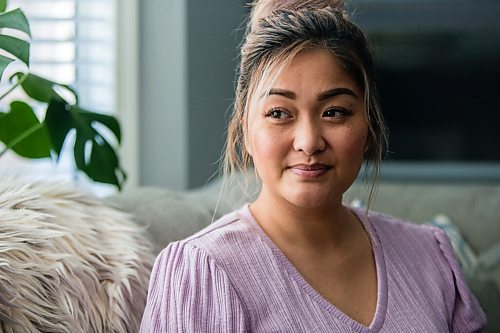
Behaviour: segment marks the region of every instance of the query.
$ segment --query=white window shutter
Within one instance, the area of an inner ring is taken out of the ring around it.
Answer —
[[[31,54],[31,71],[58,82],[74,85],[79,94],[82,107],[98,112],[111,113],[113,109],[114,70],[114,4],[113,0],[10,0],[9,7],[20,7],[25,13],[29,19],[32,33]]]
[[[29,20],[32,37],[30,55],[30,72],[63,84],[68,84],[74,86],[78,93],[81,106],[91,111],[111,114],[115,108],[115,77],[114,73],[115,51],[115,0],[9,0],[7,9],[21,8]],[[12,168],[16,165],[39,172],[41,176],[54,173],[54,168],[51,161],[46,160],[40,161],[19,159],[13,153],[3,157],[1,162],[3,167],[7,164]],[[71,151],[63,152],[56,174],[67,174],[66,178],[74,178],[75,169]],[[20,98],[19,93],[14,92],[11,98]],[[2,103],[3,110],[9,99],[5,99]]]

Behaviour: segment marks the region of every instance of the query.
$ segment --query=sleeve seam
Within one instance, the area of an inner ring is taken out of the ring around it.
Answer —
[[[237,297],[239,303],[243,311],[245,320],[245,326],[248,331],[251,331],[251,323],[249,314],[249,310],[246,304],[242,301],[242,297],[240,293],[236,287],[235,289],[235,284],[231,278],[226,272],[225,268],[222,266],[213,258],[201,247],[190,242],[185,244],[185,246],[189,246],[193,250],[200,252],[210,262],[226,277],[229,282],[231,291],[233,291]],[[236,220],[229,223],[234,223],[237,219],[234,219]]]

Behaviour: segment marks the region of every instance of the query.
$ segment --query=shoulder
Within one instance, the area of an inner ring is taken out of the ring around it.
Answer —
[[[427,295],[425,302],[432,300],[433,304],[441,304],[441,308],[445,310],[452,332],[465,332],[480,331],[485,324],[485,316],[477,301],[469,290],[459,264],[455,257],[451,243],[445,231],[437,227],[426,225],[421,225],[391,216],[371,211],[368,217],[369,223],[382,250],[388,273],[392,278],[406,281],[405,287],[407,291],[416,286],[413,295]]]
[[[203,247],[215,241],[218,242],[234,237],[235,234],[246,234],[249,230],[250,226],[242,217],[245,207],[234,211],[227,214],[203,229],[182,241],[187,244],[191,244]]]
[[[185,239],[170,245],[170,247],[182,248],[185,259],[189,260],[189,257],[206,257],[207,260],[211,260],[221,268],[226,269],[230,269],[232,264],[244,260],[246,254],[252,251],[256,251],[259,242],[253,226],[247,219],[243,218],[245,207],[241,209],[231,212],[195,234]]]
[[[454,251],[447,233],[444,229],[431,224],[423,223],[421,224],[385,214],[376,212],[369,212],[368,224],[374,231],[378,239],[383,243],[385,247],[396,247],[399,249],[405,249],[409,251],[414,251],[421,255],[430,254],[434,259],[436,255],[447,261],[456,260],[454,256]]]
[[[171,243],[158,255],[151,273],[147,302],[141,327],[141,332],[174,332],[194,331],[199,332],[246,331],[247,311],[226,271],[219,266],[217,261],[210,256],[207,250],[209,242],[206,237],[214,237],[221,229],[230,228],[234,221],[230,218],[224,218],[219,222],[214,224],[205,230],[187,239]]]
[[[368,216],[368,220],[370,225],[382,242],[389,242],[395,245],[409,246],[421,244],[433,244],[432,248],[437,249],[439,244],[443,239],[447,239],[446,235],[442,229],[433,226],[420,224],[382,213],[371,211]]]
[[[388,268],[404,267],[416,277],[423,279],[436,279],[445,281],[453,278],[450,268],[450,261],[454,261],[453,252],[449,241],[444,231],[436,227],[428,225],[422,225],[392,216],[375,212],[370,212],[368,216],[368,224],[373,234],[375,245],[379,245],[385,259]]]
[[[187,278],[189,279],[202,280],[212,275],[220,275],[227,279],[227,268],[225,263],[233,257],[238,257],[242,252],[234,246],[243,247],[241,235],[245,234],[245,228],[244,223],[238,216],[237,211],[224,216],[220,219],[193,235],[185,239],[168,244],[159,254],[156,259],[155,264],[156,269],[162,271],[160,275],[164,275],[171,276],[172,281],[178,279],[181,281]]]

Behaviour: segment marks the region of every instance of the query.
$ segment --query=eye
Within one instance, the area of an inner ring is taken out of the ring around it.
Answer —
[[[338,118],[345,117],[351,114],[352,113],[348,110],[344,108],[340,107],[332,107],[323,112],[322,116],[325,117]]]
[[[292,117],[290,114],[283,110],[279,108],[272,108],[265,116],[270,118],[277,119],[287,119]]]

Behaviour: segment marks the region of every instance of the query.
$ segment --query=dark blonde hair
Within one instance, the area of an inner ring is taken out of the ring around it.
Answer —
[[[245,148],[246,119],[253,106],[254,97],[263,95],[270,88],[270,84],[289,63],[296,54],[303,50],[313,48],[321,48],[329,50],[337,59],[346,72],[352,77],[364,93],[365,108],[369,129],[365,159],[365,174],[373,180],[368,200],[370,205],[374,194],[382,157],[382,153],[387,140],[386,129],[380,109],[375,85],[373,60],[371,50],[366,37],[359,27],[348,19],[342,1],[309,0],[303,1],[278,0],[274,1],[265,0],[257,2],[253,7],[246,34],[241,49],[236,92],[233,113],[228,125],[223,170],[226,177],[237,171],[244,172],[252,165],[252,160]]]
[[[326,8],[329,7],[342,12],[347,15],[343,0],[266,0],[261,0],[259,1],[254,1],[251,5],[251,12],[247,27],[247,33],[257,28],[260,20],[270,15],[274,10],[282,9],[295,11],[299,10],[316,9]]]

